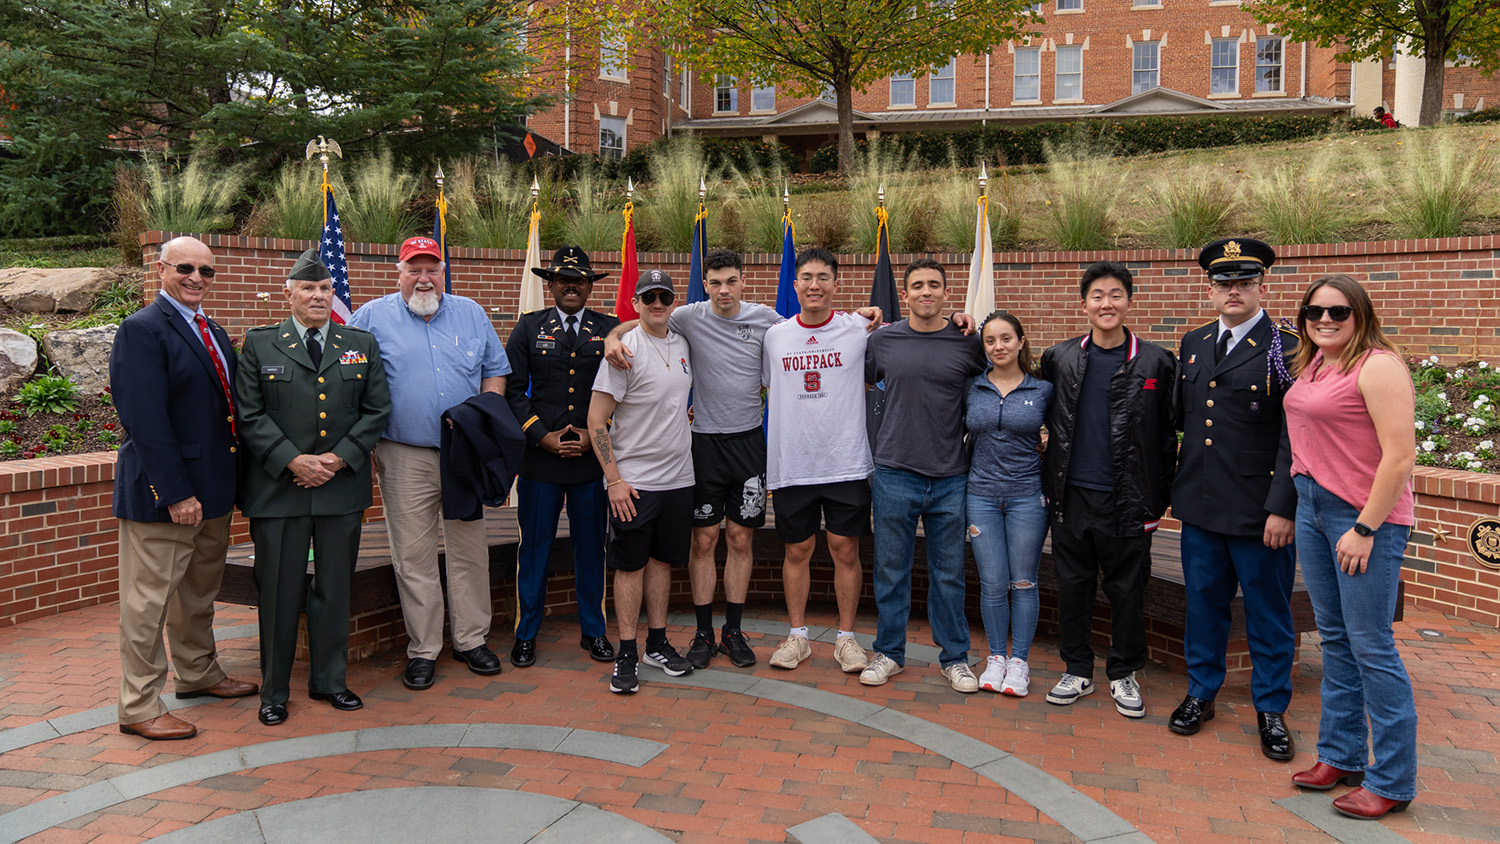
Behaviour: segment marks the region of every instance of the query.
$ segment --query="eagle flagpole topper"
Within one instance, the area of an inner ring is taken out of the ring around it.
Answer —
[[[334,285],[333,320],[340,324],[346,324],[353,311],[351,294],[348,278],[348,266],[342,238],[342,230],[334,196],[334,191],[329,179],[330,153],[342,159],[342,150],[337,142],[320,135],[317,140],[307,143],[305,156],[309,161],[317,153],[322,166],[322,180],[320,189],[324,197],[324,219],[318,242],[319,260],[329,272]]]

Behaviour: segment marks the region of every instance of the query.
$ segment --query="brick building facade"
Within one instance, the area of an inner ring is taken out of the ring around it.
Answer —
[[[1421,86],[1421,60],[1403,56],[1351,65],[1334,60],[1335,49],[1286,40],[1271,26],[1259,24],[1239,0],[1047,0],[1037,38],[999,45],[987,55],[958,55],[949,66],[921,75],[880,80],[854,95],[857,133],[871,138],[885,132],[960,128],[978,122],[1024,123],[1048,120],[1115,118],[1144,113],[1171,114],[1303,112],[1368,114],[1381,104],[1406,125],[1416,125]],[[799,98],[715,74],[710,68],[673,68],[658,45],[615,43],[573,78],[557,80],[556,65],[544,60],[535,75],[548,92],[560,95],[570,83],[574,96],[529,120],[532,130],[576,152],[624,152],[676,131],[780,141],[805,154],[835,141],[836,114],[831,99]],[[1450,65],[1445,86],[1444,113],[1459,114],[1500,103],[1500,77],[1485,78],[1476,69]]]

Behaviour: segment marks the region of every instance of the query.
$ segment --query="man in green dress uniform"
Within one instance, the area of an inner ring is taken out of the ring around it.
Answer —
[[[391,401],[377,340],[365,331],[330,322],[334,284],[313,248],[298,258],[285,286],[292,316],[280,324],[249,330],[239,361],[239,434],[247,455],[242,475],[241,510],[248,517],[255,548],[255,576],[260,596],[259,617],[262,673],[260,721],[267,725],[284,723],[310,544],[314,552],[315,572],[306,601],[310,659],[309,696],[343,710],[359,709],[363,701],[346,687],[350,586],[358,552],[363,511],[372,504],[371,451],[387,424]]]

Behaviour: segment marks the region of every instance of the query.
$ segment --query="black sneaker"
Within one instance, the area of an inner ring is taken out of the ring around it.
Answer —
[[[612,693],[629,694],[637,693],[639,686],[637,675],[637,660],[634,656],[621,655],[615,661],[610,686]]]
[[[711,659],[716,651],[716,645],[712,633],[698,630],[686,656],[687,661],[696,669],[704,669],[708,667]]]
[[[648,645],[648,649],[641,659],[645,664],[662,669],[669,676],[680,676],[693,671],[693,665],[673,648],[665,639],[660,645],[652,646]]]
[[[741,631],[724,631],[720,637],[719,652],[726,654],[730,659],[733,665],[741,668],[753,666],[756,662],[756,656]]]

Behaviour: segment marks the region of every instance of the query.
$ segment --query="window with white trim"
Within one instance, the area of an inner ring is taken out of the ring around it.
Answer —
[[[627,48],[625,36],[618,34],[612,34],[602,39],[600,46],[600,76],[604,78],[623,80],[627,78],[626,66],[627,56]]]
[[[1082,45],[1060,46],[1056,48],[1055,100],[1079,100],[1083,98],[1081,81],[1082,75]]]
[[[599,134],[599,154],[601,158],[621,159],[625,151],[625,134],[626,130],[625,119],[621,117],[601,116]]]
[[[1057,0],[1057,11],[1083,11],[1083,0]]]
[[[1214,39],[1211,43],[1211,67],[1210,94],[1234,94],[1238,92],[1239,41],[1236,37],[1226,39]]]
[[[1159,87],[1160,55],[1160,41],[1133,42],[1132,94],[1141,93]]]
[[[953,58],[945,66],[933,69],[929,81],[929,104],[938,105],[950,105],[955,103],[955,92],[956,58]]]
[[[775,86],[765,86],[763,87],[753,87],[751,91],[751,111],[775,111],[776,91]]]
[[[1040,101],[1040,47],[1017,48],[1014,53],[1014,100],[1022,102],[1029,101]]]
[[[896,74],[891,77],[890,84],[890,107],[915,106],[915,82],[912,74]]]
[[[1283,38],[1270,36],[1257,37],[1256,56],[1256,93],[1283,92]]]
[[[738,93],[736,77],[728,75],[721,74],[716,76],[715,89],[714,109],[715,113],[732,112],[738,112]]]
[[[678,102],[680,106],[686,109],[690,101],[690,73],[686,67],[679,67],[679,87]]]

